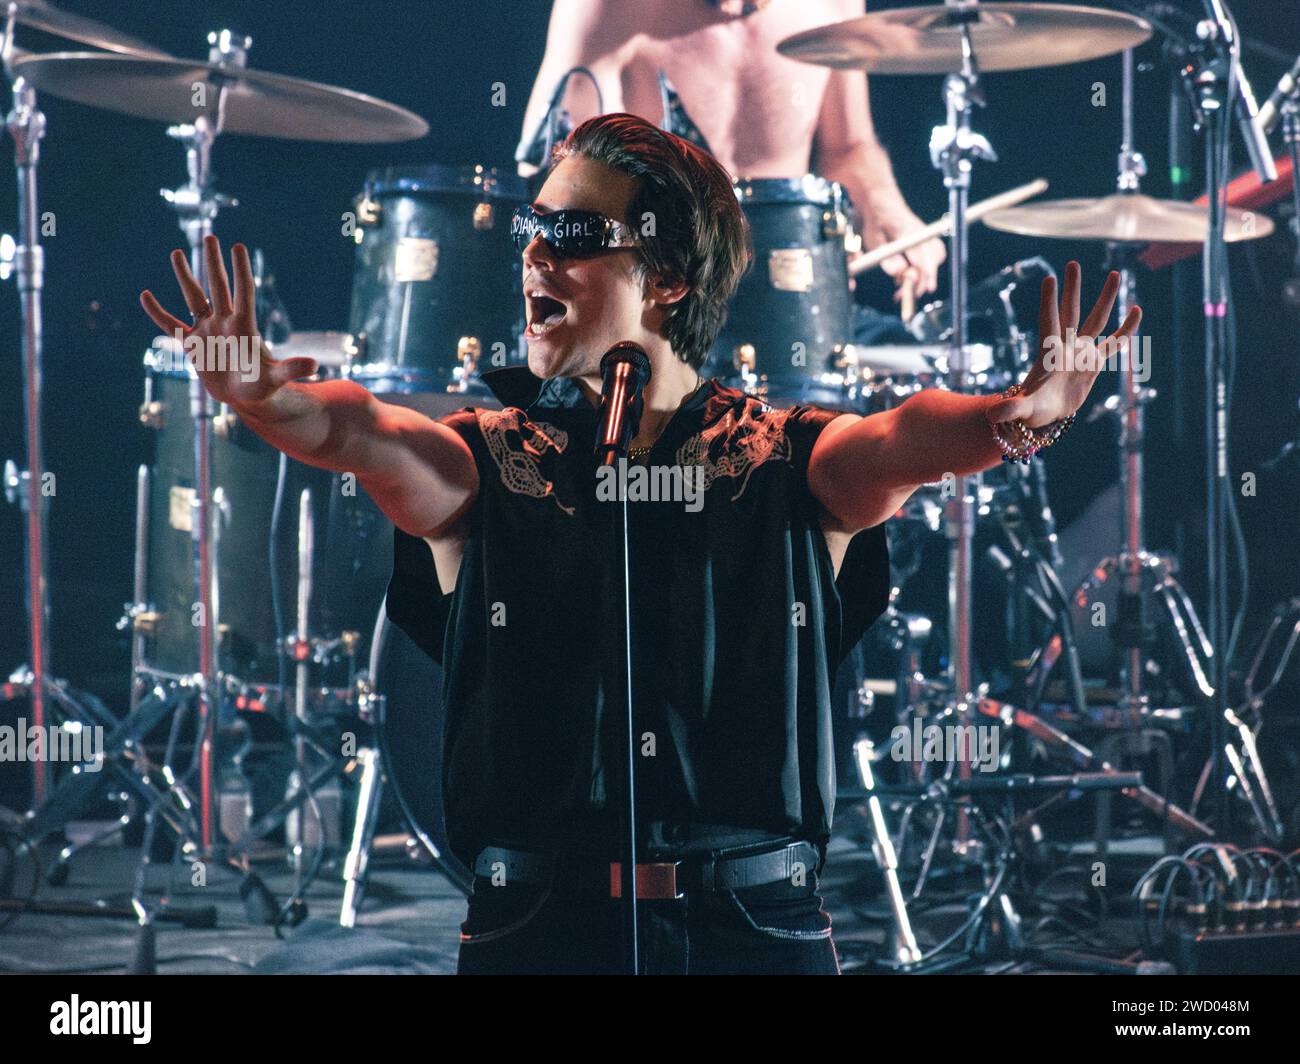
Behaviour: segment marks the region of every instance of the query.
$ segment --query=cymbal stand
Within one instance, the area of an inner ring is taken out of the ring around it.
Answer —
[[[207,393],[196,373],[189,382],[194,438],[195,489],[192,507],[192,561],[196,596],[194,607],[200,622],[195,626],[198,652],[197,692],[200,705],[196,749],[200,777],[199,790],[200,842],[205,855],[216,845],[214,790],[214,740],[219,693],[215,635],[218,625],[213,558],[214,521],[219,519],[212,501],[211,463],[212,413]],[[223,126],[227,84],[217,75],[194,88],[203,107],[193,123],[169,127],[167,134],[185,145],[189,182],[174,190],[162,190],[161,195],[175,210],[189,246],[191,269],[206,290],[208,282],[203,246],[221,206],[235,204],[211,188],[211,149]],[[252,40],[223,31],[209,34],[209,62],[242,69]]]
[[[956,393],[969,390],[970,354],[967,348],[967,311],[969,220],[967,214],[973,160],[997,160],[988,140],[970,128],[972,109],[985,103],[968,22],[978,17],[977,5],[948,0],[948,20],[961,31],[963,71],[946,75],[943,90],[947,121],[932,131],[929,147],[933,166],[942,173],[949,194],[950,240],[950,294],[952,325],[949,345],[947,386]],[[972,690],[971,625],[972,544],[974,536],[975,504],[981,482],[980,475],[956,477],[954,495],[945,503],[945,526],[949,542],[949,658],[947,674],[952,701],[948,707],[960,724],[968,723],[975,697]],[[959,814],[957,834],[959,848],[967,838],[965,814]],[[964,757],[958,768],[960,779],[969,779],[972,767]]]
[[[13,694],[27,693],[33,726],[42,730],[46,725],[49,609],[46,570],[47,524],[46,502],[47,474],[44,467],[42,433],[43,335],[42,299],[44,258],[40,238],[38,199],[38,167],[41,141],[45,131],[45,116],[38,108],[35,90],[21,78],[8,74],[16,23],[17,4],[8,3],[3,42],[6,75],[11,82],[13,105],[4,122],[15,149],[18,197],[19,242],[14,250],[12,268],[19,292],[22,321],[21,353],[23,373],[26,469],[19,472],[12,463],[5,463],[5,490],[11,502],[19,502],[24,514],[25,596],[28,620],[30,665],[19,667],[11,681]],[[39,806],[46,796],[49,785],[44,759],[33,761],[33,808]]]

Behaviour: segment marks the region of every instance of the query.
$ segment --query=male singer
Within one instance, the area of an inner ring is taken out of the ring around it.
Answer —
[[[925,390],[891,410],[865,417],[808,407],[779,410],[697,374],[748,259],[747,230],[725,171],[704,151],[629,114],[589,119],[568,136],[537,199],[513,217],[526,301],[528,365],[489,373],[505,409],[466,409],[437,421],[379,400],[350,380],[301,383],[313,360],[261,358],[256,381],[204,361],[211,340],[257,338],[248,252],[235,244],[233,296],[216,239],[206,241],[210,303],[178,250],[171,261],[195,323],[187,327],[144,291],[141,304],[161,330],[181,331],[206,389],[275,447],[308,464],[353,473],[399,530],[399,544],[428,544],[437,583],[403,582],[401,555],[390,593],[390,615],[414,629],[449,595],[442,647],[446,672],[445,801],[450,846],[477,874],[460,942],[460,972],[618,972],[623,963],[617,866],[624,829],[627,670],[622,635],[620,504],[602,491],[594,455],[605,353],[623,343],[642,349],[652,368],[630,456],[662,490],[628,501],[642,965],[646,972],[836,973],[839,969],[817,883],[832,820],[834,789],[829,683],[839,659],[885,606],[890,576],[882,524],[920,484],[1029,457],[1058,437],[1087,396],[1101,365],[1060,358],[1099,335],[1117,295],[1116,273],[1081,326],[1079,267],[1068,266],[1060,306],[1052,279],[1042,287],[1040,358],[1019,385],[994,398]],[[688,470],[705,488],[702,508],[673,497],[673,471]],[[1115,336],[1130,337],[1141,316],[1135,308]]]

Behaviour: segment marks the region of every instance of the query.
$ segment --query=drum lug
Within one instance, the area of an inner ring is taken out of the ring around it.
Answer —
[[[27,500],[26,487],[30,480],[30,474],[25,470],[19,470],[14,460],[6,460],[3,471],[3,482],[5,498],[11,504],[21,505],[25,513]]]
[[[355,681],[355,701],[358,714],[362,721],[372,725],[383,719],[382,712],[386,696],[375,692],[368,673],[361,673]]]
[[[212,422],[214,435],[223,440],[230,440],[234,437],[239,421],[238,416],[232,412],[226,411],[213,415]]]
[[[345,334],[342,347],[345,361],[345,371],[352,366],[365,363],[368,341],[367,335],[363,332],[356,334]]]
[[[824,210],[822,218],[822,228],[823,236],[829,239],[846,236],[849,231],[848,217],[842,209]]]
[[[161,429],[165,423],[164,410],[164,405],[161,401],[153,400],[147,400],[140,405],[138,414],[140,422],[145,426],[152,429]]]
[[[457,361],[458,365],[455,371],[456,381],[448,386],[448,391],[455,392],[463,392],[467,390],[470,381],[476,376],[478,362],[481,355],[481,343],[478,337],[464,336],[459,339],[457,345]]]
[[[156,632],[157,628],[162,616],[160,612],[153,610],[140,610],[128,615],[134,631],[146,636],[153,636]]]
[[[735,346],[733,354],[733,363],[736,369],[744,375],[752,375],[755,371],[757,359],[755,345],[746,343]]]
[[[484,201],[475,205],[472,218],[472,225],[475,230],[484,231],[493,229],[495,225],[495,210],[492,202]]]
[[[361,228],[374,228],[380,224],[383,216],[383,208],[381,203],[370,198],[368,194],[363,193],[354,200],[354,204],[358,229],[357,230],[357,242],[361,242]]]

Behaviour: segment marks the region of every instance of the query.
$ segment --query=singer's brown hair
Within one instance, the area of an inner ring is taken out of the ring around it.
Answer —
[[[700,369],[726,318],[727,304],[753,257],[749,229],[726,171],[709,153],[637,116],[615,112],[584,121],[554,151],[554,162],[574,153],[633,177],[637,183],[624,220],[638,236],[642,274],[685,283],[690,291],[665,311],[664,334],[674,352],[689,366]]]

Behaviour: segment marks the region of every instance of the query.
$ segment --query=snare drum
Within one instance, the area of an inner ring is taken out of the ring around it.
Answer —
[[[839,397],[823,378],[852,337],[852,311],[845,244],[849,237],[849,199],[841,185],[809,174],[798,179],[753,179],[736,182],[734,190],[750,225],[755,259],[729,304],[728,317],[701,372],[774,399],[787,398],[816,402]]]
[[[424,166],[390,168],[372,172],[356,202],[356,254],[350,324],[353,343],[346,374],[376,393],[482,392],[478,371],[522,363],[523,301],[520,262],[509,235],[512,210],[527,200],[527,183],[516,175],[483,167]]]

